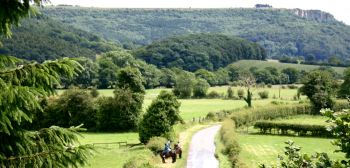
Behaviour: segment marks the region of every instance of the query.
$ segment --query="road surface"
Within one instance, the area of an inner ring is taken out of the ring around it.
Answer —
[[[214,157],[215,151],[215,145],[214,141],[216,133],[217,133],[221,126],[222,125],[217,125],[199,131],[195,133],[191,140],[190,149],[187,162],[187,168],[218,168],[219,164],[218,160]]]

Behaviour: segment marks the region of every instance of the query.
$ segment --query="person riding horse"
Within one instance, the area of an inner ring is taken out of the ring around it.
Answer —
[[[167,154],[172,150],[170,144],[172,142],[168,141],[167,140],[167,143],[165,143],[165,146],[162,154],[165,158],[166,153]]]

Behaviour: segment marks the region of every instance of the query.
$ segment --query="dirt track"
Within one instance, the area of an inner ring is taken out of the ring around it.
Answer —
[[[218,168],[219,166],[218,160],[214,157],[215,151],[215,145],[214,141],[216,133],[217,133],[221,126],[220,125],[216,125],[199,131],[193,135],[190,146],[188,158],[187,163],[187,168]]]

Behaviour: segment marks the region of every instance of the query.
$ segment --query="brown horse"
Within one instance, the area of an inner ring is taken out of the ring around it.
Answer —
[[[181,159],[182,155],[182,151],[181,147],[177,144],[174,145],[175,153],[178,154],[180,159]]]
[[[177,158],[176,153],[176,151],[174,150],[172,150],[163,156],[163,150],[158,151],[159,154],[162,159],[162,162],[165,163],[165,159],[166,159],[170,157],[172,158],[172,163],[176,162],[176,156]]]

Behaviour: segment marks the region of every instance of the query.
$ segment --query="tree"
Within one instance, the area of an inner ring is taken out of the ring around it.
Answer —
[[[286,74],[288,76],[289,82],[290,84],[295,83],[298,81],[299,77],[299,72],[296,68],[288,67],[290,68],[286,68],[282,70],[282,73]]]
[[[201,98],[205,97],[208,90],[210,86],[206,80],[200,78],[198,79],[197,79],[193,87],[193,97],[197,98]]]
[[[128,67],[121,69],[118,73],[116,87],[122,89],[127,88],[136,93],[140,93],[144,94],[145,93],[145,89],[142,83],[143,83],[143,79],[141,74],[139,70],[135,68]]]
[[[151,104],[148,108],[141,121],[139,125],[139,135],[141,143],[147,143],[151,137],[160,136],[164,136],[168,139],[172,137],[167,137],[168,133],[172,131],[172,126],[177,122],[182,120],[179,114],[179,110],[180,104],[172,93],[164,91],[162,91],[155,100],[153,100]]]
[[[78,141],[77,132],[81,127],[73,127],[66,129],[55,126],[48,128],[43,128],[38,131],[29,131],[24,128],[25,123],[31,122],[33,118],[33,112],[42,110],[38,98],[44,98],[54,93],[54,86],[60,84],[60,77],[72,78],[82,67],[75,61],[66,58],[55,61],[46,61],[41,64],[34,62],[29,62],[8,56],[0,55],[0,110],[1,114],[0,119],[0,164],[4,167],[77,167],[85,164],[92,148],[87,145],[79,145]],[[31,8],[31,3],[38,5],[42,4],[43,0],[23,0],[21,1],[0,1],[0,8],[1,13],[0,18],[0,34],[11,35],[10,27],[13,24],[17,25],[20,19],[27,17]]]
[[[175,85],[173,89],[173,92],[177,97],[182,98],[190,98],[192,94],[194,82],[194,77],[190,74],[186,72],[183,72],[183,73],[177,76]]]
[[[241,77],[240,77],[243,84],[247,89],[247,96],[242,98],[246,101],[246,102],[248,106],[248,107],[252,107],[252,95],[253,95],[251,91],[250,92],[250,88],[256,83],[256,81],[252,74],[248,72],[245,72],[241,74]]]
[[[343,98],[348,97],[350,96],[350,68],[347,68],[344,72],[344,82],[342,83],[338,92],[338,95]]]
[[[61,95],[56,99],[49,99],[47,107],[44,108],[44,113],[45,117],[44,121],[47,121],[43,124],[46,126],[55,125],[68,128],[73,125],[77,125],[84,124],[84,128],[93,129],[96,127],[96,110],[94,106],[94,102],[92,97],[90,93],[86,90],[76,89],[78,88],[73,88],[67,90]],[[35,120],[37,121],[33,123],[43,122],[39,120]]]
[[[323,108],[332,108],[334,103],[332,99],[336,86],[334,78],[331,76],[329,72],[325,71],[316,70],[309,73],[303,78],[301,83],[304,85],[300,88],[300,93],[301,93],[307,96],[310,100],[313,107],[314,113],[319,113],[319,111]]]
[[[99,98],[98,102],[99,106],[98,105],[97,120],[97,128],[102,131],[124,131],[135,130],[139,121],[140,115],[142,110],[142,106],[144,95],[140,93],[133,92],[130,88],[116,88],[114,91],[114,97],[103,97]]]

